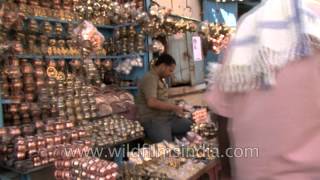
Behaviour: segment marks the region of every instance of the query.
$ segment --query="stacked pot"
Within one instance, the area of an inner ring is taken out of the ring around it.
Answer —
[[[35,60],[33,63],[34,70],[34,74],[36,85],[36,87],[38,95],[37,100],[38,103],[39,104],[34,105],[36,110],[36,106],[37,105],[38,105],[38,108],[37,109],[40,109],[41,115],[42,116],[41,119],[44,119],[48,117],[49,115],[50,106],[48,103],[49,96],[47,84],[46,82],[47,82],[46,68],[46,64],[41,60]]]
[[[214,123],[210,122],[208,123],[203,123],[197,124],[193,124],[191,128],[192,132],[193,132],[199,135],[203,138],[207,139],[211,139],[215,137],[217,129]]]
[[[22,74],[20,68],[20,62],[16,59],[12,59],[10,64],[7,68],[8,72],[8,76],[10,84],[9,83],[10,91],[10,97],[18,103],[23,102],[24,98],[23,87]],[[10,104],[8,111],[9,111],[11,115],[11,119],[13,120],[12,124],[16,125],[20,125],[21,124],[21,120],[20,122],[22,116],[20,116],[20,108],[18,104],[12,104],[11,106]],[[26,119],[26,124],[28,120],[29,122],[29,119]],[[23,115],[25,115],[24,112]]]
[[[23,170],[28,169],[34,167],[45,165],[55,160],[54,154],[57,146],[63,146],[67,144],[71,144],[76,143],[80,140],[87,145],[91,145],[91,141],[88,140],[89,133],[81,128],[76,128],[73,122],[69,121],[61,121],[58,119],[51,120],[41,127],[43,131],[34,135],[35,127],[30,125],[22,127],[12,126],[4,128],[0,128],[0,132],[1,136],[0,140],[1,144],[0,149],[1,161],[9,166],[13,166],[18,169]]]
[[[98,70],[96,66],[96,62],[95,64],[92,59],[85,59],[83,65],[83,69],[84,69],[86,73],[86,77],[85,77],[87,82],[94,85],[99,86],[103,86],[102,82],[100,77],[101,77]]]
[[[57,150],[55,164],[55,177],[57,180],[68,179],[102,179],[115,180],[117,176],[117,171],[118,167],[115,163],[88,156],[92,151],[89,145],[80,142],[72,145],[60,146]]]
[[[142,33],[137,31],[135,27],[136,26],[130,26],[128,27],[121,27],[114,30],[112,38],[106,39],[104,46],[106,52],[111,55],[114,54],[119,54],[138,53],[143,53],[145,49],[144,46],[145,35]]]
[[[134,138],[141,137],[144,135],[143,131],[144,131],[143,127],[136,121],[131,121],[122,116],[116,115],[112,115],[114,116],[103,118],[102,118],[91,123],[87,126],[85,128],[91,135],[91,141],[97,146],[114,145],[123,141]]]
[[[12,120],[10,124],[16,125],[27,124],[32,121],[37,121],[41,119],[41,110],[38,104],[34,103],[37,101],[36,93],[40,91],[39,100],[40,102],[48,97],[47,95],[43,96],[43,91],[45,80],[45,71],[43,61],[35,60],[33,65],[26,60],[22,60],[21,63],[16,59],[11,59],[11,65],[4,67],[5,72],[9,73],[2,73],[2,85],[1,83],[3,93],[2,94],[4,98],[12,99],[13,103],[8,106],[8,112],[10,113],[5,113],[6,117],[4,118]],[[42,109],[47,111],[49,108],[47,103],[43,103]]]

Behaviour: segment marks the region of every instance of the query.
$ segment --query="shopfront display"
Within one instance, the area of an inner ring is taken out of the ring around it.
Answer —
[[[1,97],[8,102],[4,107],[4,121],[5,127],[1,129],[1,165],[26,172],[34,168],[51,164],[57,159],[53,155],[59,147],[65,147],[81,142],[91,147],[98,146],[112,146],[128,140],[137,139],[143,137],[143,129],[138,122],[131,121],[120,115],[115,114],[128,112],[128,105],[134,104],[133,99],[130,94],[123,91],[105,93],[108,89],[103,82],[104,71],[114,68],[107,55],[123,54],[127,52],[122,50],[122,44],[128,45],[128,51],[134,52],[136,47],[130,43],[137,41],[139,45],[137,50],[142,53],[144,45],[144,36],[137,34],[133,26],[124,27],[121,36],[121,48],[116,52],[112,52],[105,43],[105,38],[91,22],[87,21],[79,22],[72,8],[78,3],[69,1],[44,3],[19,1],[15,3],[11,2],[1,3],[1,25],[6,28],[1,28],[1,70]],[[105,101],[112,111],[105,113],[105,108],[100,106],[99,95],[104,96],[108,94],[116,97],[116,101]],[[145,62],[138,56],[136,61],[131,61],[131,65],[142,67]],[[127,42],[126,37],[134,38]],[[99,21],[101,26],[106,23]],[[129,32],[135,34],[127,36]],[[94,24],[100,24],[94,20]]]
[[[89,153],[91,149],[88,145],[81,143],[77,143],[79,144],[70,145],[63,147],[62,146],[58,147],[55,155],[56,159],[55,163],[55,170],[54,175],[57,180],[68,179],[101,179],[116,180],[118,173],[118,166],[116,163],[88,156],[86,157],[83,156],[82,153]]]
[[[151,145],[148,147],[141,148],[138,152],[133,152],[129,154],[129,160],[124,166],[121,171],[122,172],[121,177],[126,180],[131,178],[138,179],[183,179],[192,179],[197,173],[210,165],[215,164],[216,160],[216,151],[213,149],[217,147],[217,142],[213,139],[209,140],[203,141],[201,145],[197,145],[189,141],[188,145],[179,142],[177,143],[169,143],[165,141],[160,143]]]

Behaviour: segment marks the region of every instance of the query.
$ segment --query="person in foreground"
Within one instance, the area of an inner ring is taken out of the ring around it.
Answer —
[[[210,81],[211,85],[205,95],[211,109],[217,113],[230,118],[231,120],[228,130],[231,136],[232,147],[236,152],[237,156],[232,156],[232,178],[236,180],[305,180],[320,179],[320,156],[315,151],[320,148],[320,60],[320,0],[266,0],[243,17],[240,22],[237,30],[222,60],[222,64],[216,65],[211,71]]]
[[[186,134],[190,129],[192,122],[188,119],[178,117],[177,115],[183,115],[183,109],[171,102],[170,102],[168,94],[168,86],[165,79],[171,76],[176,66],[176,63],[173,57],[168,54],[161,54],[158,58],[151,70],[144,76],[140,82],[138,89],[138,95],[136,101],[138,108],[138,115],[141,123],[145,130],[147,137],[153,142],[160,142],[164,140],[168,141],[172,141],[175,135],[176,136],[180,137]]]

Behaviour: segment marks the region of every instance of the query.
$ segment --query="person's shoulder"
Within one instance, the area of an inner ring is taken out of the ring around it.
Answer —
[[[158,80],[159,79],[158,76],[151,72],[148,72],[144,75],[143,80]]]

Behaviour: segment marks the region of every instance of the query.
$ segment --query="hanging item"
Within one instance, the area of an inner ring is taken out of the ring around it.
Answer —
[[[204,22],[200,24],[199,30],[199,34],[205,38],[210,44],[211,45],[211,49],[214,53],[218,54],[224,49],[228,46],[230,39],[234,31],[235,30],[223,24],[222,24]]]
[[[228,46],[229,42],[233,32],[233,29],[221,24],[210,24],[209,27],[209,34],[208,39],[212,44],[212,50],[213,52],[218,54],[224,49]]]
[[[151,48],[154,53],[158,53],[162,54],[165,50],[165,48],[163,44],[159,41],[157,40],[153,40],[152,44],[152,48]]]
[[[74,37],[78,44],[78,45],[81,49],[81,54],[83,58],[85,58],[89,56],[92,51],[98,51],[102,49],[102,46],[105,39],[104,38],[104,37],[91,22],[87,21],[83,21],[75,30],[74,28]]]
[[[125,61],[119,64],[115,69],[118,73],[123,73],[121,74],[129,75],[134,67],[143,67],[143,59],[139,56],[135,56],[137,57],[129,58],[125,59]]]
[[[134,22],[145,22],[149,19],[147,13],[143,11],[143,4],[138,3],[134,2],[129,2],[121,4],[110,0],[101,1],[85,0],[81,0],[74,5],[74,10],[78,16],[82,20],[90,20],[95,23],[102,24],[106,24],[106,19],[111,20],[112,23],[116,24],[120,24]]]

